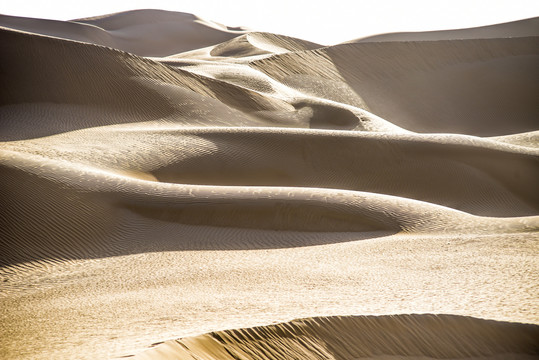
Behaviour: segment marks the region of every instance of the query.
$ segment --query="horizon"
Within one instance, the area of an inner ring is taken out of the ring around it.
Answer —
[[[154,9],[187,13],[195,15],[203,19],[232,27],[242,26],[252,30],[286,35],[327,45],[334,44],[362,37],[385,33],[446,30],[485,26],[539,17],[539,2],[526,0],[514,1],[446,1],[434,3],[422,0],[412,0],[405,3],[394,0],[388,0],[372,2],[356,1],[351,5],[349,1],[334,1],[329,5],[324,1],[296,1],[291,4],[283,0],[274,0],[271,7],[244,0],[222,2],[210,0],[179,4],[169,0],[158,0],[150,2],[145,0],[131,1],[116,1],[112,3],[96,2],[78,4],[77,8],[69,5],[65,0],[44,3],[35,1],[4,4],[1,14],[15,16],[65,21],[134,10]],[[358,22],[358,12],[362,13]]]

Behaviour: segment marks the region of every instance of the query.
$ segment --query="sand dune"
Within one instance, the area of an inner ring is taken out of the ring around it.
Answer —
[[[312,86],[313,78],[324,82],[329,89],[334,81],[343,82],[366,104],[367,109],[399,126],[411,131],[424,132],[446,132],[485,136],[503,135],[535,130],[539,108],[534,96],[539,90],[536,80],[539,76],[537,65],[539,41],[537,37],[512,38],[392,42],[373,42],[344,44],[313,51],[279,55],[250,64],[271,77],[293,87]],[[357,99],[341,99],[351,105],[357,105]]]
[[[135,10],[125,12],[89,18],[77,19],[69,21],[60,21],[0,15],[0,26],[36,34],[100,45],[118,49],[142,56],[165,56],[220,43],[233,38],[244,33],[246,29],[238,28],[232,28],[213,22],[205,20],[191,14],[158,10]]]
[[[475,39],[507,38],[537,36],[539,25],[539,19],[535,18],[531,18],[522,20],[492,25],[470,28],[451,30],[416,32],[389,33],[363,37],[348,42],[375,42],[398,41],[431,41],[444,40]]]
[[[416,359],[425,358],[432,359],[463,358],[486,359],[534,359],[538,353],[536,340],[539,335],[539,326],[497,322],[464,317],[440,315],[401,315],[399,316],[314,318],[297,320],[287,323],[262,327],[214,332],[209,334],[167,342],[150,351],[141,354],[135,359],[199,359],[281,359],[284,353],[288,358],[307,359],[385,359],[408,358]]]
[[[249,330],[227,330],[169,342],[141,354],[139,358],[260,358],[354,358],[359,356],[429,358],[530,358],[536,355],[537,326],[472,319],[478,316],[498,320],[537,323],[537,246],[539,223],[538,74],[539,46],[534,19],[475,29],[415,34],[391,34],[328,47],[285,36],[230,28],[188,14],[142,10],[63,22],[0,16],[0,44],[0,142],[0,266],[2,311],[0,358],[90,358],[133,354],[157,341],[237,327],[248,327],[305,316],[311,319]],[[315,317],[329,315],[407,313],[459,314],[463,316],[402,315],[395,317]]]

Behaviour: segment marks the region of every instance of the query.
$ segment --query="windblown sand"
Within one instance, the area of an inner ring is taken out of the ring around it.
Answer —
[[[0,315],[0,359],[97,359],[136,355],[140,359],[319,359],[534,358],[539,356],[539,101],[539,19],[457,31],[381,35],[328,47],[284,36],[226,27],[188,14],[143,10],[65,22],[0,16]]]

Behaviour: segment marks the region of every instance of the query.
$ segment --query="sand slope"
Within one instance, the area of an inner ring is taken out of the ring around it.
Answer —
[[[71,20],[67,22],[41,19],[34,19],[4,15],[0,15],[0,26],[36,34],[51,36],[63,39],[73,40],[115,48],[143,56],[165,56],[216,44],[238,36],[246,31],[241,28],[230,28],[220,24],[205,20],[191,14],[158,10],[134,10],[125,12],[89,18]]]
[[[369,110],[399,126],[412,131],[423,132],[446,132],[485,136],[503,135],[535,130],[539,109],[534,95],[539,92],[537,82],[539,71],[537,67],[539,38],[535,37],[513,38],[382,42],[350,43],[313,51],[281,55],[257,61],[251,65],[277,80],[294,87],[313,86],[313,81],[323,81],[329,89],[334,82],[344,82],[365,104]],[[350,105],[358,105],[358,99],[341,99]]]
[[[228,28],[187,14],[145,10],[63,22],[0,16],[0,208],[0,263],[2,314],[2,357],[17,358],[91,358],[99,347],[101,357],[130,354],[164,338],[241,326],[246,327],[301,316],[435,312],[537,323],[537,244],[539,224],[538,74],[538,37],[532,32],[536,20],[447,33],[354,42],[327,47],[286,36]],[[395,318],[319,318],[254,330],[220,332],[231,342],[214,340],[217,333],[165,344],[141,356],[198,357],[228,355],[238,358],[282,358],[285,350],[313,358],[376,355],[383,346],[396,350],[386,356],[479,357],[503,358],[504,354],[537,355],[526,339],[537,332],[536,327],[445,316],[402,316]],[[359,335],[400,328],[407,333],[421,333],[415,340],[395,347],[376,335],[371,350],[359,345],[352,355],[338,352],[339,344],[370,344]],[[433,328],[444,330],[451,343],[431,338]],[[508,327],[524,334],[495,341]],[[33,350],[26,345],[34,335],[45,340]],[[450,255],[446,245],[459,244]],[[411,291],[420,301],[401,294]],[[229,278],[240,267],[241,277]],[[38,315],[45,323],[31,323]]]
[[[363,317],[337,317],[302,319],[287,323],[262,327],[214,332],[209,334],[168,342],[134,358],[139,359],[229,359],[281,359],[284,355],[290,359],[387,359],[408,358],[415,359],[426,358],[430,359],[465,358],[490,359],[533,359],[539,354],[536,340],[539,335],[539,326],[497,322],[464,317],[441,315],[399,315],[397,316]]]
[[[530,18],[511,22],[472,28],[450,30],[438,31],[412,32],[390,33],[375,35],[357,39],[348,42],[374,42],[397,41],[427,41],[446,40],[469,39],[506,38],[537,36],[539,25],[539,19],[535,18]]]

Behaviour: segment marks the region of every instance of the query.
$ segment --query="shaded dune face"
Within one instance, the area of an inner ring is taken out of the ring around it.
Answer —
[[[446,132],[485,136],[501,135],[536,130],[536,120],[539,114],[539,108],[533,94],[539,91],[537,81],[539,74],[536,64],[538,60],[538,38],[534,36],[508,39],[483,39],[401,42],[349,43],[307,52],[289,53],[255,61],[251,65],[279,81],[286,82],[299,76],[324,78],[328,80],[341,79],[357,93],[372,112],[408,130],[420,132]]]
[[[251,328],[213,332],[205,335],[166,342],[154,349],[136,356],[136,360],[163,358],[197,359],[201,357],[207,359],[278,359],[287,358],[316,359],[403,358],[454,359],[458,358],[497,359],[534,359],[539,353],[536,340],[539,335],[539,326],[490,321],[463,316],[433,315],[398,315],[392,316],[324,317],[295,320],[288,323]]]
[[[299,109],[299,110],[306,109],[312,114],[309,122],[310,128],[319,129],[350,130],[357,128],[359,124],[360,120],[354,113],[349,110],[337,107],[323,106],[316,104],[309,104],[305,102],[295,103],[295,107]]]

